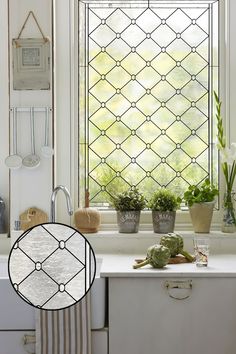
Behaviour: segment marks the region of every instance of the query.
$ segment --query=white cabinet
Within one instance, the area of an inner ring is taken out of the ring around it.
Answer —
[[[35,344],[33,343],[26,343],[29,342],[33,342],[34,340],[34,332],[24,331],[1,331],[0,334],[0,354],[22,354],[35,353]]]
[[[34,312],[34,308],[21,299],[16,293],[13,288],[8,278],[1,278],[0,281],[0,350],[0,354],[23,354],[34,353],[35,351],[34,337],[34,333],[33,329],[35,328]],[[29,340],[32,343],[28,343]]]
[[[8,278],[0,279],[0,323],[0,330],[8,330],[35,329],[35,322],[34,307],[28,304],[24,301],[21,298],[14,290]]]
[[[179,281],[183,284],[189,284],[189,279],[137,278],[109,278],[109,354],[118,354],[122,353],[135,354],[151,353],[162,354],[198,354],[202,353],[213,354],[235,354],[236,340],[236,278],[192,278],[192,289],[171,289],[169,294],[178,297],[184,297],[190,295],[187,299],[179,300],[170,297],[166,287],[166,281]]]

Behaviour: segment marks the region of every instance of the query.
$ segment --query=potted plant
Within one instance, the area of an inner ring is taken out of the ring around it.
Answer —
[[[146,203],[144,196],[139,192],[137,188],[133,188],[135,189],[128,190],[124,192],[119,194],[113,198],[112,202],[117,212],[117,221],[120,233],[137,233],[139,229],[140,216],[141,210],[145,209]]]
[[[155,233],[166,233],[173,232],[175,224],[176,210],[180,207],[181,199],[169,190],[162,189],[155,192],[153,196],[149,202],[149,206],[152,211],[153,228]]]
[[[194,186],[196,185],[189,186],[188,190],[184,194],[184,198],[186,205],[188,205],[193,226],[194,232],[199,233],[209,233],[210,229],[213,212],[215,201],[215,196],[218,195],[218,189],[212,184],[208,178],[199,186]]]
[[[235,193],[233,189],[234,184],[236,175],[236,143],[234,142],[230,144],[227,141],[226,136],[224,131],[223,120],[221,113],[221,107],[222,103],[219,98],[216,92],[214,92],[216,104],[217,133],[217,147],[219,151],[220,155],[220,160],[223,173],[225,180],[225,185],[226,189],[224,194],[223,203],[223,221],[221,231],[228,233],[232,233],[236,231],[235,201]]]

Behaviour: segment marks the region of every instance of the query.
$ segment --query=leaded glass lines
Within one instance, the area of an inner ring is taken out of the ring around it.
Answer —
[[[212,78],[212,67],[218,65],[213,62],[212,50],[217,51],[212,45],[211,37],[213,36],[211,24],[214,5],[200,3],[190,7],[186,1],[183,6],[179,4],[175,6],[160,6],[144,7],[143,5],[126,7],[118,6],[107,7],[96,5],[86,4],[87,12],[87,59],[86,66],[87,96],[86,101],[87,115],[85,124],[87,133],[87,144],[86,185],[90,192],[91,204],[104,205],[115,192],[137,186],[148,198],[156,188],[167,187],[180,194],[191,184],[198,184],[212,173],[212,167],[209,163],[210,150],[212,145],[209,126],[210,122],[211,102],[210,98],[213,88],[209,83]],[[213,79],[217,82],[217,72]]]

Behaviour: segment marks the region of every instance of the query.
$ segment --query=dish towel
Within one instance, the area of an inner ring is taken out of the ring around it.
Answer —
[[[36,354],[91,354],[91,334],[90,311],[90,297],[88,293],[83,299],[76,304],[63,310],[48,311],[44,310],[36,310]]]

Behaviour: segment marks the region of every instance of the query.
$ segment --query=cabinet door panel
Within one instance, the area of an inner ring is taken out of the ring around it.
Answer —
[[[34,307],[28,304],[24,301],[21,298],[14,290],[11,284],[9,279],[1,279],[0,284],[0,293],[1,297],[0,306],[0,330],[10,330],[31,329],[35,329],[35,320]]]
[[[24,336],[26,335],[31,336],[29,337],[34,336],[35,332],[21,331],[0,331],[0,354],[22,354],[35,353],[35,345],[34,343],[24,344]]]
[[[236,326],[236,308],[235,304],[236,294],[236,280],[232,278],[196,278],[192,281],[193,286],[189,298],[182,300],[177,300],[170,297],[165,286],[165,279],[149,278],[111,278],[109,282],[109,332],[110,354],[128,353],[133,354],[153,353],[160,354],[187,354],[198,354],[202,353],[213,354],[231,354],[235,352],[236,342],[235,330]]]

